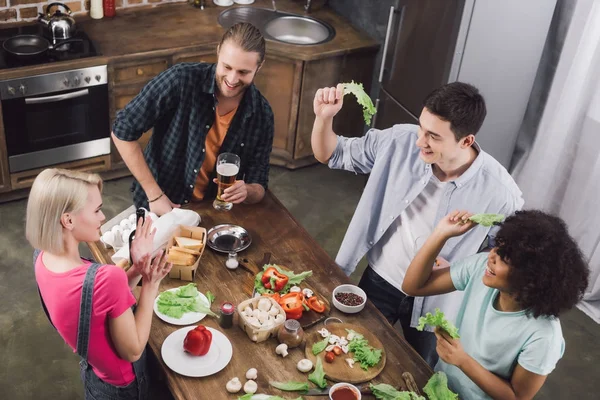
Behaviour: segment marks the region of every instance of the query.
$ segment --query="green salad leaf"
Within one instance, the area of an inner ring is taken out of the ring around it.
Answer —
[[[310,374],[308,376],[308,380],[312,382],[316,385],[322,389],[326,387],[327,385],[326,378],[325,380],[325,375],[322,363],[321,358],[317,357],[317,359],[314,371]]]
[[[192,298],[197,296],[199,292],[198,291],[196,286],[194,283],[190,283],[186,285],[181,287],[177,290],[177,296],[182,297],[188,297]]]
[[[460,338],[457,327],[451,322],[446,319],[444,313],[437,308],[435,310],[435,316],[428,312],[424,317],[419,317],[419,323],[416,329],[420,331],[424,331],[425,325],[429,325],[435,327],[439,327],[447,332],[451,337],[455,339]]]
[[[478,214],[475,214],[468,219],[478,224],[486,227],[490,227],[496,223],[502,222],[505,218],[505,216],[501,214],[489,214],[482,213]]]
[[[380,349],[376,349],[369,345],[368,340],[358,333],[357,336],[353,337],[349,342],[348,346],[350,352],[354,353],[354,360],[360,363],[361,369],[365,370],[378,364],[381,358],[382,350]]]
[[[429,380],[423,389],[423,390],[430,400],[454,400],[458,399],[458,395],[450,390],[448,387],[447,377],[445,373],[440,371],[434,374]]]
[[[205,295],[208,300],[210,306],[214,302],[215,298],[214,293],[213,295],[211,291],[207,291]]]
[[[299,285],[303,280],[312,275],[312,271],[305,271],[301,273],[297,274],[289,270],[281,268],[281,267],[275,264],[265,264],[263,267],[263,271],[259,272],[255,277],[254,286],[255,291],[260,294],[272,294],[275,292],[273,290],[265,288],[262,282],[262,277],[264,272],[267,268],[272,267],[276,268],[278,272],[287,276],[288,278],[288,282],[284,288],[278,293],[283,294],[287,294],[292,286]],[[271,282],[273,287],[273,282]]]
[[[305,391],[309,390],[309,386],[308,382],[296,382],[292,381],[284,382],[275,382],[271,381],[273,382],[269,382],[270,385],[280,390],[285,391]]]
[[[179,319],[187,312],[198,312],[217,317],[215,313],[211,311],[209,306],[205,304],[205,303],[200,296],[194,283],[191,283],[182,287],[175,291],[166,291],[160,294],[157,300],[157,308],[160,313],[170,317]],[[195,290],[197,295],[193,297],[187,296]]]
[[[322,340],[314,343],[312,347],[312,352],[315,356],[323,351],[324,351],[328,344],[329,339],[329,335]]]
[[[352,94],[356,97],[357,101],[363,108],[363,117],[367,125],[369,125],[371,121],[372,116],[376,113],[376,109],[370,97],[365,91],[362,83],[355,83],[353,80],[349,83],[342,83],[344,90],[344,95],[348,94]]]
[[[369,386],[373,394],[377,399],[382,400],[425,400],[425,398],[411,391],[399,391],[391,385],[387,384],[370,384]]]

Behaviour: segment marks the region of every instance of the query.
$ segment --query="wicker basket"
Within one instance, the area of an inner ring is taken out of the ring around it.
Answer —
[[[242,302],[238,305],[237,310],[239,315],[238,322],[240,327],[248,336],[251,340],[258,343],[267,340],[271,335],[276,336],[279,329],[285,322],[285,318],[284,319],[268,328],[261,328],[250,324],[246,316],[243,311],[247,306],[251,306],[252,309],[256,309],[259,299],[266,298],[279,309],[279,313],[285,317],[285,311],[283,309],[275,300],[269,297],[263,296],[249,299]]]

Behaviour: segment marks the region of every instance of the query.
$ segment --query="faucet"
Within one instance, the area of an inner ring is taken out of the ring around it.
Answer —
[[[305,5],[304,8],[306,12],[306,13],[310,13],[311,9],[311,0],[307,0]]]
[[[277,12],[276,4],[276,0],[272,0],[272,6],[274,11]]]

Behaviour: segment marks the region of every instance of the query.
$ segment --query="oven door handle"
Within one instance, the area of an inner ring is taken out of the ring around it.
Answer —
[[[57,102],[76,98],[88,95],[90,91],[86,89],[78,91],[59,95],[35,98],[25,98],[25,104],[39,104]]]

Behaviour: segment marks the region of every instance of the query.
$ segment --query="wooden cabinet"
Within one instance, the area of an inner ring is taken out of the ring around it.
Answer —
[[[4,127],[3,122],[1,117],[0,120],[0,193],[9,191],[11,190],[10,175],[8,167],[8,156],[4,131]],[[1,105],[0,108],[0,115],[2,115],[1,110]]]
[[[120,64],[114,68],[112,79],[115,85],[128,84],[126,85],[137,84],[144,84],[157,75],[168,68],[168,61],[165,59],[155,59],[140,62],[136,61],[125,64]]]

